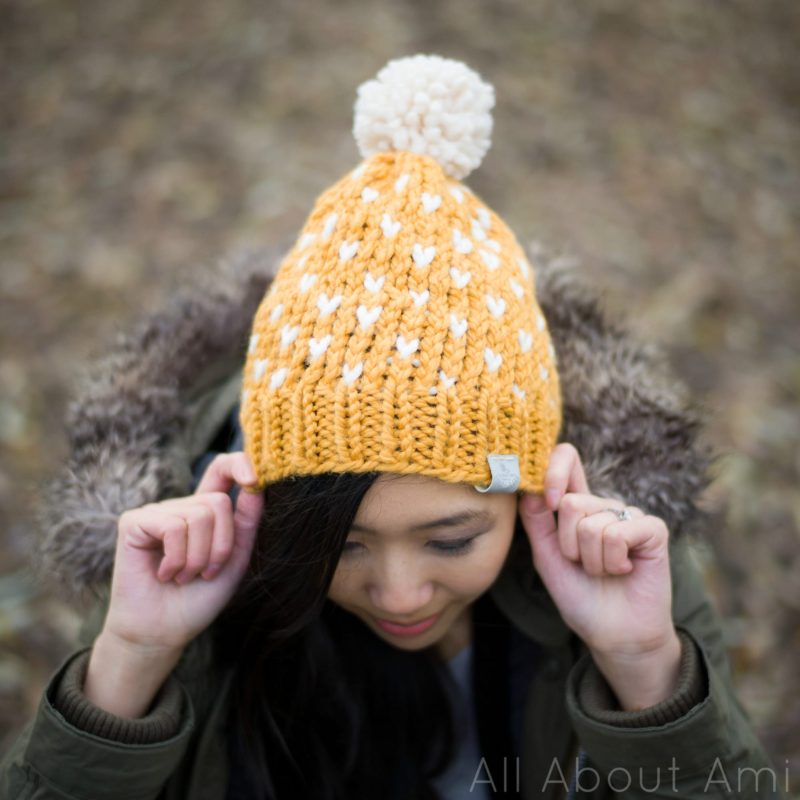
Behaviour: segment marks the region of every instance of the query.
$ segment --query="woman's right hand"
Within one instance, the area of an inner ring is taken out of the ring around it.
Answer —
[[[235,510],[227,492],[236,484],[245,489],[255,484],[256,476],[247,454],[237,452],[218,455],[208,466],[194,494],[146,505],[123,513],[120,518],[109,606],[101,636],[139,652],[178,653],[214,620],[232,595],[248,567],[264,502],[263,493],[239,491]]]

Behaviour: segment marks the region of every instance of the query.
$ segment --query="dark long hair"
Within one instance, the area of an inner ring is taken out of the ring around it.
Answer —
[[[453,754],[453,722],[445,684],[452,680],[445,665],[429,649],[413,652],[398,650],[379,638],[357,618],[326,599],[345,540],[363,497],[380,473],[371,472],[292,477],[266,487],[265,508],[249,571],[214,626],[215,651],[220,662],[234,667],[228,722],[229,747],[243,766],[236,778],[243,797],[276,800],[301,797],[308,800],[437,798],[429,780],[446,766]]]

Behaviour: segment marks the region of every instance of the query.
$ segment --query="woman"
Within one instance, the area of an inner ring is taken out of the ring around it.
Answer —
[[[3,786],[10,797],[324,798],[700,796],[726,788],[742,798],[782,796],[763,773],[771,768],[732,689],[719,626],[687,546],[702,519],[693,502],[706,481],[707,457],[696,443],[697,423],[659,363],[604,320],[595,303],[553,264],[538,258],[535,274],[507,226],[458,181],[479,163],[488,146],[493,91],[465,66],[432,55],[394,61],[359,90],[355,130],[365,161],[319,197],[301,235],[260,299],[266,277],[257,263],[215,294],[202,291],[148,322],[103,366],[90,395],[73,409],[73,458],[46,511],[42,566],[77,588],[95,590],[101,601],[82,634],[87,645],[64,662],[46,688],[39,711],[3,762]],[[244,371],[236,371],[245,325],[251,328]]]

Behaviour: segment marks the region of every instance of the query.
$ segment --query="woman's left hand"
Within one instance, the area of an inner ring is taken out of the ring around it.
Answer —
[[[615,692],[623,708],[633,709],[655,704],[670,695],[677,684],[681,647],[671,616],[672,595],[668,545],[669,532],[664,521],[618,501],[591,495],[578,451],[572,444],[562,443],[553,449],[544,482],[545,495],[526,493],[519,502],[520,517],[531,541],[534,565],[568,626],[587,644],[595,662]],[[620,521],[610,508],[628,509],[633,519]]]

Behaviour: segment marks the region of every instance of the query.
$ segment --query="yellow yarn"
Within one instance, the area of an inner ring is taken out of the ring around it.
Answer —
[[[562,407],[555,355],[544,318],[535,298],[534,273],[512,231],[469,188],[447,177],[438,162],[427,155],[399,151],[374,154],[319,196],[295,246],[285,257],[256,314],[244,374],[241,414],[246,449],[256,469],[259,486],[292,475],[371,470],[431,475],[446,481],[485,485],[492,480],[486,458],[489,453],[515,453],[520,458],[520,489],[541,492],[549,457],[561,427]]]

